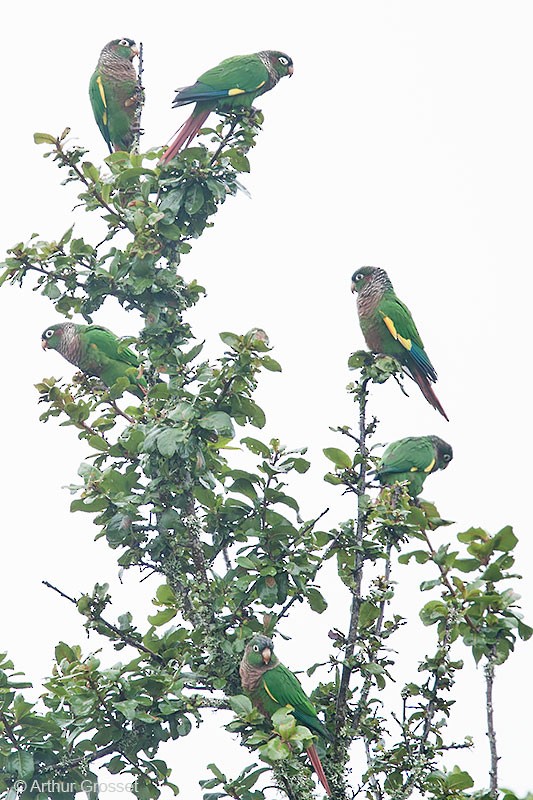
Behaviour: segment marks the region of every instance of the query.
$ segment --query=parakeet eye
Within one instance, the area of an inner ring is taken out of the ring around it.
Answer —
[[[46,339],[50,339],[54,334],[54,332],[52,329],[48,329],[45,333],[44,336]]]
[[[451,460],[451,456],[448,454],[444,454],[443,456],[443,460],[445,461],[449,461]]]
[[[119,45],[122,46],[130,46],[130,41],[126,39],[122,39],[119,41]]]
[[[256,652],[259,652],[259,648],[258,645],[254,645],[252,649]]]
[[[278,60],[283,65],[287,65],[289,64],[289,60],[285,57],[284,56],[280,56]]]

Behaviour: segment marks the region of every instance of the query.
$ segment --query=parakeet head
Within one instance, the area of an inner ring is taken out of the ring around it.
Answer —
[[[269,665],[275,657],[273,653],[274,644],[271,638],[260,634],[253,637],[247,645],[245,651],[245,656],[248,663],[252,666],[258,667]]]
[[[66,337],[71,338],[74,333],[75,335],[75,326],[73,323],[65,322],[50,326],[42,333],[41,340],[41,345],[43,349],[48,349],[61,350],[62,345]]]
[[[375,286],[381,288],[392,288],[392,285],[385,270],[370,266],[363,266],[353,273],[351,281],[351,291],[359,293],[364,290]]]
[[[293,61],[287,54],[277,51],[268,50],[264,52],[267,56],[275,72],[281,77],[288,76],[292,76],[293,72]]]
[[[122,38],[113,40],[106,44],[101,53],[107,52],[120,58],[132,61],[134,57],[139,55],[139,50],[134,40],[127,38]]]
[[[451,446],[447,442],[436,436],[430,436],[431,439],[437,451],[437,469],[445,469],[453,458],[453,451]]]

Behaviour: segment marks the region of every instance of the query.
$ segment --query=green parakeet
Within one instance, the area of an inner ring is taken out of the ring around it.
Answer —
[[[357,292],[357,306],[360,324],[367,345],[372,352],[393,356],[401,363],[407,373],[417,384],[428,402],[448,420],[446,413],[431,386],[437,379],[437,374],[426,352],[421,338],[408,308],[396,295],[392,284],[385,270],[369,266],[363,266],[352,275],[352,292]]]
[[[132,63],[133,58],[140,53],[133,39],[123,38],[110,41],[102,50],[95,70],[90,80],[89,95],[96,122],[108,146],[110,153],[120,150],[129,151],[134,141],[137,107],[141,101],[136,70]]]
[[[239,669],[242,687],[262,714],[268,717],[287,705],[299,723],[328,740],[333,739],[318,717],[315,708],[305,693],[297,677],[280,662],[273,651],[273,640],[264,635],[255,635],[247,645]],[[306,751],[322,785],[329,797],[331,793],[319,756],[313,743]]]
[[[195,84],[179,89],[173,102],[173,108],[192,103],[197,103],[191,115],[179,129],[173,140],[161,158],[161,163],[168,163],[186,143],[188,146],[204,124],[212,110],[227,112],[239,108],[250,109],[255,98],[273,88],[281,78],[293,74],[293,63],[291,58],[283,52],[266,50],[248,55],[233,56],[224,60],[217,66],[201,74]]]
[[[409,481],[408,490],[410,495],[415,498],[421,493],[424,482],[428,475],[438,470],[445,469],[453,458],[452,447],[446,442],[435,435],[416,437],[407,437],[393,442],[387,446],[376,469],[376,475],[382,485],[392,485],[397,482]]]
[[[65,322],[49,326],[42,334],[42,348],[57,350],[64,358],[88,375],[100,378],[105,385],[110,387],[121,377],[128,377],[130,384],[127,390],[141,399],[146,395],[147,387],[146,382],[140,373],[139,359],[133,351],[122,344],[119,338],[106,328],[96,325],[83,325],[70,322]]]

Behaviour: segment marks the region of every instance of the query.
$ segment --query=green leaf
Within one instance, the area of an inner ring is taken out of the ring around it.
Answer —
[[[519,635],[522,640],[528,640],[532,636],[533,632],[533,628],[527,625],[521,621],[519,621],[518,626],[518,631]]]
[[[327,608],[327,603],[323,596],[316,588],[311,587],[306,590],[306,596],[308,600],[310,606],[313,611],[320,614],[324,612]]]
[[[250,172],[250,166],[248,158],[241,152],[236,149],[232,148],[224,151],[223,156],[228,159],[236,171],[241,172]]]
[[[229,332],[221,332],[219,335],[221,340],[226,344],[233,349],[238,349],[241,341],[240,337],[233,333]]]
[[[342,479],[338,476],[333,473],[326,473],[324,476],[324,481],[329,483],[333,485],[339,485],[343,483]]]
[[[263,758],[269,761],[273,761],[273,762],[285,759],[289,757],[291,752],[288,745],[282,741],[278,736],[269,740],[265,745],[260,748],[260,752]]]
[[[408,564],[412,557],[415,559],[417,563],[422,564],[426,563],[430,558],[430,554],[426,551],[420,550],[412,551],[408,553],[403,554],[398,557],[398,562],[404,564]]]
[[[336,467],[340,469],[347,469],[351,468],[352,464],[352,460],[348,454],[341,450],[337,448],[326,448],[322,450],[326,457],[335,464]]]
[[[186,192],[184,205],[185,209],[189,215],[194,215],[201,209],[204,203],[204,194],[200,184],[193,184]]]
[[[419,614],[420,618],[424,625],[428,626],[440,621],[441,620],[446,618],[448,610],[447,606],[444,602],[437,600],[433,600],[428,603],[420,610]]]
[[[453,772],[446,774],[446,784],[448,788],[454,791],[460,791],[474,786],[474,781],[468,773],[461,770],[457,767],[454,767]]]
[[[107,441],[102,437],[98,435],[90,435],[87,440],[90,446],[94,449],[101,451],[107,451],[109,448]]]
[[[60,642],[56,645],[54,653],[56,661],[59,663],[64,660],[68,661],[70,663],[76,662],[77,658],[74,652],[71,647],[64,642]]]
[[[264,355],[261,360],[262,365],[269,371],[281,372],[282,368],[280,364],[275,360],[269,356]]]
[[[220,782],[224,782],[224,784],[227,780],[226,776],[222,773],[220,769],[213,763],[207,764],[207,768],[217,777]]]
[[[240,442],[245,445],[251,452],[257,455],[261,455],[262,457],[267,458],[270,456],[270,451],[269,447],[260,441],[252,437],[246,437],[240,440]]]
[[[138,707],[138,703],[135,699],[128,700],[115,702],[111,705],[126,717],[126,719],[131,720],[135,719]]]
[[[172,608],[168,608],[158,612],[154,615],[148,616],[148,620],[150,624],[156,627],[161,626],[175,617],[177,613],[177,610]]]
[[[221,435],[234,437],[234,430],[231,418],[226,412],[216,411],[206,415],[198,421],[199,426],[207,430],[212,430]]]
[[[508,525],[506,526],[495,535],[494,540],[494,549],[503,552],[508,552],[514,549],[518,543],[518,539],[514,533],[512,527]]]
[[[236,715],[245,717],[253,711],[253,706],[251,700],[247,696],[243,695],[238,695],[234,696],[230,696],[228,699],[230,706]]]
[[[493,563],[484,571],[482,575],[482,579],[488,582],[496,582],[500,581],[504,577],[498,564]]]
[[[458,569],[459,571],[467,573],[475,570],[480,567],[480,562],[476,559],[462,559],[456,558],[453,564],[454,568]]]
[[[29,752],[18,750],[9,755],[6,762],[6,767],[11,774],[16,774],[20,780],[27,781],[33,776],[34,770],[34,760],[32,755]]]
[[[292,461],[292,465],[296,472],[300,474],[306,473],[310,467],[310,463],[307,459],[301,458],[294,458]]]
[[[47,282],[44,287],[42,291],[43,295],[48,297],[53,300],[61,296],[61,292],[55,283]]]
[[[169,458],[173,456],[177,449],[178,445],[183,438],[183,434],[180,430],[173,428],[167,428],[157,435],[157,447],[161,455]]]
[[[50,144],[55,145],[56,141],[56,137],[49,134],[40,132],[36,132],[33,136],[34,142],[37,144],[46,143]]]
[[[380,612],[378,607],[374,604],[364,600],[361,604],[359,614],[359,628],[362,629],[371,625],[379,616]]]

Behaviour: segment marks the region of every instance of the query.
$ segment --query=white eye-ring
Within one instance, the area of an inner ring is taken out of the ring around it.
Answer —
[[[284,56],[280,56],[278,60],[279,60],[280,63],[285,66],[289,64],[289,60],[285,57]]]
[[[45,338],[49,339],[54,335],[54,331],[52,329],[48,329],[44,334]]]
[[[444,454],[443,456],[443,460],[445,461],[449,461],[451,458],[452,457],[448,454]]]
[[[259,649],[258,645],[254,645],[253,648],[254,651],[257,652],[259,651]]]
[[[130,46],[130,41],[126,39],[122,39],[119,41],[119,45],[122,46]]]

